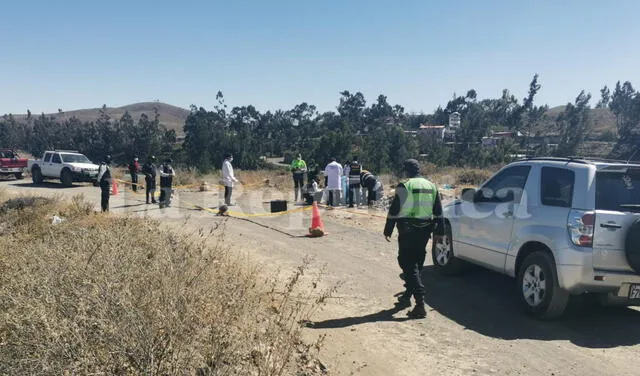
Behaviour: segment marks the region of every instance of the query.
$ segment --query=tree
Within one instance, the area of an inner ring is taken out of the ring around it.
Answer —
[[[609,89],[606,85],[600,90],[601,96],[601,97],[600,101],[596,104],[596,108],[606,108],[608,107],[611,100],[611,94]]]
[[[557,123],[561,135],[561,139],[557,153],[560,156],[568,156],[575,155],[577,148],[584,140],[590,128],[589,115],[589,102],[591,98],[591,94],[585,94],[584,90],[575,98],[575,104],[568,103],[564,110],[558,118]]]
[[[640,149],[640,93],[636,92],[631,83],[627,81],[622,86],[618,80],[613,94],[609,103],[609,107],[616,117],[616,121],[618,133],[618,141],[610,156],[617,159],[627,159],[638,156]]]

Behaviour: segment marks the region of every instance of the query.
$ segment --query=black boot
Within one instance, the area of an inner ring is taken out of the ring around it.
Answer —
[[[413,310],[407,313],[408,318],[417,319],[425,318],[427,314],[424,303],[416,303],[416,305]]]
[[[402,308],[406,308],[411,307],[411,298],[412,294],[407,290],[402,295],[398,297],[398,301],[396,304],[397,307]]]

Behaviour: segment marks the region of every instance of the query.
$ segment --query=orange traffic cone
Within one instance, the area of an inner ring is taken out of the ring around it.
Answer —
[[[312,223],[309,229],[309,237],[321,237],[325,235],[324,225],[321,219],[319,209],[317,204],[314,200],[312,211]]]
[[[111,194],[114,195],[118,195],[118,187],[117,183],[115,179],[112,179],[112,190]]]

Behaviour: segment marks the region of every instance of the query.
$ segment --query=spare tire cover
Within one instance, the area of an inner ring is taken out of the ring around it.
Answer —
[[[640,217],[632,223],[627,233],[625,247],[626,254],[627,260],[630,265],[636,272],[640,274]]]

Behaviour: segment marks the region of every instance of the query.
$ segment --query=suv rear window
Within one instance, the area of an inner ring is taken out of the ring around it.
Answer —
[[[621,172],[598,172],[596,175],[596,209],[602,210],[619,211],[640,212],[640,170],[631,170],[627,173]]]
[[[541,203],[546,206],[563,207],[570,208],[572,205],[573,192],[575,179],[575,173],[570,170],[562,168],[547,167],[543,167],[541,174]]]

